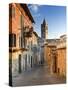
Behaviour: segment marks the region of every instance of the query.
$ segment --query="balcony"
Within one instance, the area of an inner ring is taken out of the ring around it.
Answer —
[[[24,37],[32,37],[32,35],[33,27],[29,28],[30,27],[25,27],[24,30]]]
[[[25,48],[9,48],[9,52],[11,53],[21,51],[27,51],[27,49]]]

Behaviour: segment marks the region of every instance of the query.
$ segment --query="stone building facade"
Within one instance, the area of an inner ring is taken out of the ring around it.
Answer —
[[[57,69],[56,63],[57,65],[56,60],[56,44],[58,43],[59,39],[50,39],[46,40],[46,43],[44,45],[44,58],[48,65],[50,69],[51,74],[52,73],[54,73],[58,70]]]
[[[66,35],[62,35],[60,38],[60,41],[56,48],[57,56],[57,73],[61,75],[66,76]]]
[[[17,75],[17,74],[22,72],[23,71],[27,70],[27,69],[32,67],[32,59],[33,61],[32,56],[33,52],[32,52],[30,47],[29,47],[31,43],[29,42],[32,42],[32,39],[31,39],[33,31],[33,26],[34,20],[26,4],[19,4],[13,3],[9,5],[9,68],[10,74],[12,71],[12,75]]]
[[[38,47],[38,34],[34,31],[32,35],[32,45],[33,57],[34,61],[33,59],[34,63],[33,61],[34,65],[38,65],[39,60],[39,56]]]
[[[39,64],[42,64],[43,62],[43,41],[41,37],[38,37],[38,47],[39,51],[38,49],[39,53]]]
[[[66,75],[66,35],[61,36],[59,39],[50,39],[46,40],[46,43],[44,45],[44,59],[47,63],[50,69],[51,74],[56,73],[59,75],[67,76]]]

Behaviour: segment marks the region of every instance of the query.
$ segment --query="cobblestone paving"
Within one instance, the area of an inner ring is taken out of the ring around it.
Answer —
[[[59,76],[55,74],[50,74],[49,70],[47,65],[40,65],[42,66],[38,66],[34,68],[30,71],[27,71],[21,74],[20,74],[15,77],[13,77],[13,86],[25,86],[38,85],[44,85],[57,84],[62,84],[66,83],[66,78],[61,76]]]

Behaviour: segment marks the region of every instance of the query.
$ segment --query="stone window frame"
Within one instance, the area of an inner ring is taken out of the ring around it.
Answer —
[[[12,33],[14,34],[9,34],[9,47],[16,47],[16,34]]]

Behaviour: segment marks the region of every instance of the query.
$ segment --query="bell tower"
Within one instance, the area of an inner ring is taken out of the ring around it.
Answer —
[[[45,40],[48,39],[48,25],[46,21],[45,20],[44,18],[42,25],[41,23],[41,38]]]

